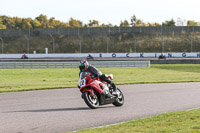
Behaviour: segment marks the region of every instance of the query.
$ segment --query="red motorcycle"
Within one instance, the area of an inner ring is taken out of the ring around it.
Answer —
[[[78,89],[79,87],[81,94],[82,92],[82,97],[87,105],[92,109],[96,109],[97,108],[101,105],[110,104],[112,104],[116,106],[122,106],[124,103],[124,97],[122,93],[119,88],[118,88],[114,90],[113,89],[111,85],[105,82],[102,82],[99,77],[95,78],[90,74],[92,73],[86,72],[82,72],[81,71],[80,76],[78,83]],[[113,75],[108,75],[108,79],[109,77],[112,81],[113,79]],[[106,97],[109,92],[111,95],[111,97]]]

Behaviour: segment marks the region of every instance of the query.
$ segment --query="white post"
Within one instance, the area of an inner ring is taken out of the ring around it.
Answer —
[[[48,48],[45,48],[45,54],[48,54]]]

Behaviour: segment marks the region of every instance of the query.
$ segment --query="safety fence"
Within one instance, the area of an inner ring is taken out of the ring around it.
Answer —
[[[39,68],[78,68],[79,62],[0,62],[0,69],[22,69]],[[98,68],[115,68],[132,67],[150,67],[150,61],[90,61],[89,63],[93,65]]]
[[[168,34],[173,32],[176,33],[180,33],[184,31],[188,33],[193,32],[200,32],[200,26],[161,26],[157,27],[100,27],[74,28],[45,28],[27,29],[1,29],[0,32],[0,36],[23,36],[25,35],[30,37],[31,36],[42,36],[51,34],[52,35],[62,35],[73,36],[92,35],[100,35],[105,34],[110,35],[124,33],[159,33]]]

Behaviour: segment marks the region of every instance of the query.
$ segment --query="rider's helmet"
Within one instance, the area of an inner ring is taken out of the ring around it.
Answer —
[[[87,60],[82,60],[84,61],[80,61],[79,68],[81,72],[86,71],[87,71],[88,66],[89,68],[89,62],[88,64]]]

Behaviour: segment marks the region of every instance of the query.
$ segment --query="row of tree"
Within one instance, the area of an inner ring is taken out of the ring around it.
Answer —
[[[86,24],[82,24],[84,23],[80,20],[79,20],[72,18],[67,22],[62,22],[58,20],[57,20],[53,17],[49,19],[48,19],[46,15],[40,14],[42,15],[40,15],[34,19],[30,18],[24,18],[4,16],[0,16],[0,29],[15,29],[34,28],[58,28],[77,27],[118,27],[117,25],[107,24],[100,24],[98,20],[88,20],[90,21]],[[131,17],[130,22],[127,20],[121,21],[119,26],[121,27],[140,26],[161,26],[161,24],[154,22],[156,23],[146,23],[141,20],[143,19],[139,19],[134,15],[132,16]],[[172,18],[171,20],[163,22],[162,25],[165,26],[175,26],[175,22]],[[187,24],[189,26],[199,26],[200,24],[199,22],[192,21],[188,21]]]

